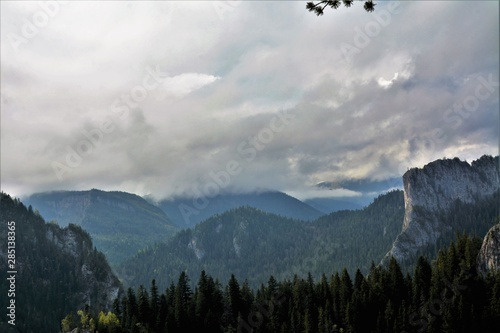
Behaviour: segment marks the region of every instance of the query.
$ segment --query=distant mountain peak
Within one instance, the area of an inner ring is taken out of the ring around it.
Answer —
[[[272,213],[286,217],[307,220],[313,220],[324,214],[324,213],[297,199],[285,193],[274,190],[267,190],[263,191],[244,193],[225,193],[209,198],[195,198],[179,197],[169,200],[161,200],[158,205],[179,227],[186,228],[194,226],[204,220],[216,214],[220,214],[232,209],[244,206],[256,208],[265,212]]]
[[[104,191],[97,189],[93,189],[86,191],[62,191],[37,193],[25,198],[25,202],[32,205],[45,219],[58,221],[58,225],[65,226],[71,223],[82,226],[90,233],[97,248],[106,254],[110,263],[114,266],[141,249],[169,237],[177,230],[168,217],[161,209],[135,194],[117,191]]]

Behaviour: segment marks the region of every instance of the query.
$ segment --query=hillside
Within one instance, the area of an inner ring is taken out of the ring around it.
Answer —
[[[107,192],[93,189],[89,191],[66,191],[37,193],[23,200],[27,205],[31,205],[48,221],[55,221],[62,226],[66,226],[71,223],[81,226],[91,234],[95,246],[105,254],[111,265],[115,266],[141,249],[156,242],[163,241],[173,235],[177,230],[163,211],[140,197],[133,194],[122,192]]]
[[[83,308],[88,303],[92,308],[111,309],[115,298],[121,295],[121,285],[109,266],[103,254],[95,250],[88,233],[73,223],[63,229],[52,223],[46,223],[41,216],[33,212],[31,207],[27,208],[19,201],[2,192],[0,200],[0,265],[5,269],[9,263],[9,270],[17,272],[12,274],[3,268],[0,281],[0,307],[5,310],[13,298],[15,302],[15,326],[6,323],[10,318],[5,315],[0,316],[0,331],[7,333],[14,332],[31,333],[59,331],[59,324],[67,313]],[[9,252],[10,258],[7,254],[7,231],[16,233],[8,235],[14,243],[13,252]],[[7,276],[12,277],[14,274],[15,288],[12,287],[12,281],[7,280]],[[14,294],[10,297],[7,291],[14,289]],[[12,253],[15,253],[15,261],[7,261],[12,259]]]
[[[218,195],[212,198],[183,198],[181,197],[170,200],[161,200],[158,205],[172,220],[178,226],[182,228],[187,228],[192,227],[216,214],[220,214],[232,209],[244,206],[252,207],[266,212],[285,217],[309,221],[314,220],[324,214],[324,213],[293,197],[281,192],[275,191],[265,191],[267,192],[244,193],[230,193]]]
[[[404,212],[402,191],[393,191],[378,198],[369,206],[362,210],[336,212],[312,222],[307,222],[285,218],[249,207],[238,208],[205,220],[192,229],[183,230],[167,242],[154,246],[140,253],[120,266],[118,273],[127,285],[137,286],[141,284],[148,285],[154,277],[160,287],[166,287],[184,271],[193,276],[197,276],[203,270],[222,281],[226,281],[232,273],[240,280],[247,279],[253,287],[265,282],[270,275],[280,278],[292,278],[294,274],[306,276],[309,271],[316,277],[346,267],[353,272],[358,267],[368,272],[372,261],[379,261],[389,249],[394,239],[400,230]]]
[[[319,279],[308,277],[279,280],[270,275],[266,282],[252,290],[245,281],[239,281],[232,275],[227,283],[222,284],[204,271],[198,276],[187,275],[184,271],[163,293],[151,282],[151,288],[141,286],[136,289],[129,289],[124,299],[115,309],[117,315],[107,314],[118,319],[114,322],[104,321],[104,314],[94,317],[100,332],[147,333],[167,332],[172,333],[197,332],[223,333],[232,332],[254,332],[258,333],[297,332],[324,333],[351,332],[355,333],[370,332],[398,333],[405,332],[468,332],[497,333],[500,322],[500,275],[484,278],[475,271],[475,259],[481,246],[480,238],[461,236],[453,243],[441,250],[435,261],[430,261],[424,257],[419,257],[415,271],[405,275],[396,261],[392,259],[388,267],[373,266],[368,275],[357,271],[353,276],[345,270],[324,275]],[[83,327],[77,323],[67,328]]]

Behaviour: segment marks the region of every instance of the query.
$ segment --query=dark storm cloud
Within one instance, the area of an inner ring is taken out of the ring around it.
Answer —
[[[210,175],[226,169],[229,162],[236,161],[239,167],[226,189],[242,191],[270,188],[311,196],[310,186],[319,182],[366,178],[380,181],[401,175],[407,167],[420,166],[436,158],[457,156],[471,160],[485,153],[496,154],[498,141],[498,2],[399,2],[381,2],[374,14],[368,14],[359,6],[348,10],[330,11],[320,18],[304,10],[304,2],[144,2],[67,3],[35,34],[17,48],[11,44],[13,33],[22,37],[23,24],[42,8],[36,4],[2,3],[2,157],[2,188],[17,195],[52,189],[116,189],[162,197],[188,193],[212,180]],[[54,162],[68,167],[60,178],[54,170]],[[91,144],[85,153],[85,140]]]

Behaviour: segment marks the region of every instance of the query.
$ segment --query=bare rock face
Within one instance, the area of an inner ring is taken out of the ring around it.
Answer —
[[[78,226],[72,225],[62,229],[53,224],[46,224],[46,235],[48,241],[52,242],[60,251],[71,256],[74,260],[74,270],[79,288],[75,292],[79,301],[78,308],[83,308],[86,304],[91,305],[97,304],[100,307],[108,310],[112,310],[112,304],[122,291],[121,284],[110,268],[103,254],[94,249],[89,234]]]
[[[482,275],[486,275],[489,271],[495,271],[500,272],[500,224],[497,224],[491,228],[485,237],[480,251],[478,256],[477,265],[478,270]]]
[[[392,248],[383,260],[384,264],[391,256],[399,261],[411,258],[423,247],[433,245],[442,233],[451,231],[451,226],[442,224],[439,217],[443,212],[447,212],[458,199],[463,203],[474,203],[478,200],[492,195],[500,190],[499,163],[498,157],[484,156],[470,164],[457,158],[440,160],[429,163],[421,169],[415,168],[408,171],[403,175],[403,179],[405,206],[405,214],[402,231],[395,241]]]

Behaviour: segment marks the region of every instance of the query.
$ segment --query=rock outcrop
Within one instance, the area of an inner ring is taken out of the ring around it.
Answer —
[[[482,275],[486,275],[489,271],[495,271],[500,272],[500,223],[492,227],[489,231],[485,237],[480,251],[478,256],[477,265],[478,270]]]
[[[90,305],[91,309],[112,310],[113,301],[123,293],[121,283],[111,269],[103,253],[96,250],[89,234],[78,225],[72,224],[62,228],[54,222],[48,223],[31,206],[27,207],[19,201],[2,192],[0,196],[0,235],[6,235],[10,232],[9,240],[5,237],[0,237],[0,265],[10,269],[15,278],[15,302],[18,319],[16,323],[16,332],[57,332],[60,328],[60,320],[69,313]],[[6,308],[9,300],[5,297],[0,297],[0,306]],[[6,290],[8,281],[3,278],[0,282],[0,289]],[[0,332],[6,332],[3,323],[0,319]]]
[[[46,239],[55,245],[59,251],[72,257],[75,264],[73,267],[74,272],[78,275],[79,290],[75,290],[75,298],[78,308],[83,308],[86,304],[91,305],[95,303],[102,308],[110,310],[114,301],[122,291],[122,286],[118,279],[110,268],[104,255],[94,249],[92,241],[88,233],[76,225],[70,225],[65,228],[60,228],[56,225],[52,224],[46,224]]]
[[[425,247],[434,245],[440,236],[444,233],[454,232],[451,225],[444,224],[441,217],[448,212],[457,201],[466,204],[473,204],[500,191],[499,166],[499,157],[483,156],[470,164],[457,158],[440,160],[429,163],[421,169],[415,168],[408,171],[403,175],[403,180],[405,204],[405,214],[401,233],[395,241],[392,248],[383,260],[383,264],[392,256],[399,261],[410,259]]]

